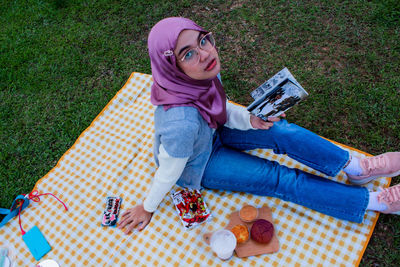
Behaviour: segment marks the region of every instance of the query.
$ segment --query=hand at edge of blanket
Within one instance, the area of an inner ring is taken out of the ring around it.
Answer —
[[[124,233],[129,235],[136,226],[138,231],[139,231],[143,230],[151,220],[153,213],[148,212],[144,209],[143,204],[140,204],[128,210],[122,214],[121,219],[121,220],[118,225],[118,229],[125,229]]]

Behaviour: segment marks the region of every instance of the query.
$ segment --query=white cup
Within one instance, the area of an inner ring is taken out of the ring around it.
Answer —
[[[59,267],[58,263],[55,261],[51,259],[46,259],[48,260],[45,260],[37,264],[36,267]]]
[[[210,239],[210,244],[211,248],[217,255],[220,259],[225,260],[229,259],[233,254],[233,252],[236,247],[237,241],[235,236],[232,232],[228,230],[223,229],[217,231],[213,233]]]

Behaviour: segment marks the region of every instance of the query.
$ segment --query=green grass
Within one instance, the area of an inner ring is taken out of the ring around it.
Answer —
[[[157,21],[168,16],[187,16],[215,33],[223,65],[222,75],[228,96],[245,106],[250,103],[249,93],[259,84],[286,65],[311,95],[307,100],[287,113],[288,119],[323,136],[373,154],[400,149],[400,2],[396,0],[352,1],[186,1],[93,1],[32,0],[28,1],[1,1],[0,6],[0,138],[0,207],[8,207],[16,195],[29,192],[37,181],[53,168],[58,160],[121,87],[133,71],[151,73],[146,45],[147,33]],[[381,215],[373,236],[362,261],[361,266],[393,266],[400,261],[400,220],[393,216]],[[400,182],[396,177],[394,183]]]

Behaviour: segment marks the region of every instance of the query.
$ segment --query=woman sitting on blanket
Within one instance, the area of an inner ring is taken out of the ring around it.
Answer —
[[[158,168],[155,174],[154,181],[143,203],[128,210],[121,217],[119,228],[128,234],[137,226],[140,231],[150,222],[153,213],[174,184],[195,189],[205,188],[246,192],[258,195],[275,197],[296,203],[325,214],[341,219],[361,223],[367,209],[385,213],[400,214],[400,184],[377,192],[369,192],[365,187],[343,184],[296,169],[286,167],[276,162],[250,155],[241,151],[259,148],[273,149],[275,153],[284,154],[308,166],[329,176],[335,176],[342,170],[346,173],[350,183],[357,185],[365,184],[379,177],[392,177],[400,174],[400,152],[391,152],[373,157],[361,158],[351,157],[348,152],[307,130],[278,117],[270,117],[268,123],[250,114],[246,109],[228,102],[219,76],[220,70],[220,61],[212,34],[188,19],[175,17],[162,19],[153,27],[148,38],[148,45],[154,83],[151,92],[151,102],[157,106],[154,117],[155,123],[155,136],[154,153]]]

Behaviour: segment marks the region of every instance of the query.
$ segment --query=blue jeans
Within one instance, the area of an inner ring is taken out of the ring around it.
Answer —
[[[245,131],[235,130],[224,127],[218,129],[214,136],[213,149],[202,179],[202,186],[206,188],[245,192],[258,195],[275,197],[298,204],[328,215],[341,219],[361,223],[369,200],[369,194],[367,188],[343,184],[296,169],[286,167],[275,162],[251,155],[241,151],[259,148],[273,149],[276,154],[286,154],[290,157],[329,176],[336,176],[342,169],[349,158],[349,153],[337,146],[313,133],[295,124],[290,124],[285,120],[281,120],[268,130],[251,130]]]

